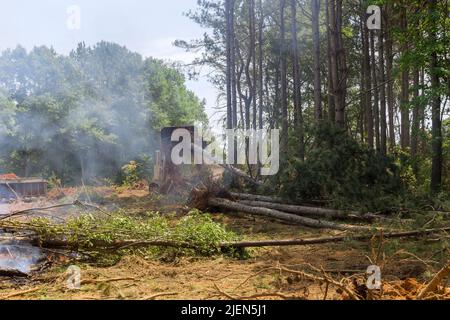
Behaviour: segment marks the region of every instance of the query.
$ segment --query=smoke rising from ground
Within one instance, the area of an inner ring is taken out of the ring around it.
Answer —
[[[81,44],[67,56],[59,55],[52,48],[36,47],[30,53],[20,47],[2,52],[0,58],[0,172],[12,171],[22,176],[55,176],[67,182],[79,182],[81,178],[115,178],[123,165],[129,161],[136,160],[148,164],[158,143],[155,133],[160,127],[192,122],[204,119],[203,105],[196,96],[185,88],[183,75],[177,70],[161,61],[150,58],[144,60],[141,56],[113,43],[101,42],[91,48]]]

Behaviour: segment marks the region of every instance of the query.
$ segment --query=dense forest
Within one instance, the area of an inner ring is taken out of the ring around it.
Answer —
[[[114,43],[101,42],[90,48],[81,43],[67,56],[57,54],[52,48],[36,47],[29,52],[20,47],[2,52],[0,59],[0,166],[4,172],[14,172],[23,177],[35,176],[54,177],[65,183],[79,183],[81,178],[88,182],[90,178],[109,178],[114,182],[118,177],[121,167],[131,160],[139,161],[143,174],[149,175],[151,158],[158,142],[154,131],[166,126],[183,124],[206,120],[204,105],[185,85],[185,77],[176,65],[150,58],[146,59]]]
[[[446,193],[450,191],[450,174],[449,63],[449,38],[448,2],[438,0],[422,1],[258,0],[232,0],[220,1],[198,0],[198,9],[187,13],[188,17],[210,31],[202,39],[176,42],[179,47],[204,53],[195,62],[196,66],[208,65],[216,71],[210,79],[227,95],[221,106],[226,109],[226,128],[280,128],[284,171],[275,178],[285,196],[304,198],[305,196],[331,198],[368,199],[385,201],[388,195],[413,192],[420,195]]]

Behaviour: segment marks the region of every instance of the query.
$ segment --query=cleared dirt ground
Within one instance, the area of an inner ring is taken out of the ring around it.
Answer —
[[[418,292],[448,261],[448,239],[424,239],[384,240],[381,244],[377,239],[365,242],[344,242],[337,244],[249,249],[245,260],[225,255],[209,258],[187,257],[171,257],[161,260],[134,255],[126,256],[113,266],[103,267],[70,261],[64,257],[53,258],[51,266],[46,270],[27,279],[0,279],[0,298],[5,299],[231,299],[261,298],[268,299],[346,299],[346,295],[334,286],[318,281],[310,281],[301,276],[280,271],[279,266],[318,275],[325,274],[339,281],[343,279],[345,284],[354,282],[353,289],[359,291],[358,287],[365,283],[365,273],[368,266],[376,263],[382,268],[383,299],[413,299]],[[239,215],[214,214],[214,219],[248,240],[308,238],[346,234],[341,232],[317,230]],[[106,193],[107,204],[126,208],[131,215],[150,210],[165,212],[182,211],[184,207],[177,205],[163,205],[145,191],[120,190]],[[66,270],[69,264],[77,264],[81,269],[82,289],[73,291],[66,288],[67,279]],[[450,287],[440,287],[440,298],[450,295]]]

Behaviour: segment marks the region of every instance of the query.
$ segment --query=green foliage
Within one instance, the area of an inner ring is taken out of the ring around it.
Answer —
[[[143,73],[145,84],[145,93],[148,98],[151,115],[150,121],[152,128],[160,128],[170,126],[192,124],[196,121],[207,122],[206,114],[204,112],[204,102],[200,101],[192,92],[186,89],[184,75],[177,70],[166,65],[160,60],[152,59],[147,59],[144,63]]]
[[[35,219],[30,222],[32,229],[36,230],[42,240],[52,240],[63,239],[76,248],[80,250],[96,251],[102,253],[100,243],[104,246],[110,245],[117,241],[135,240],[140,241],[163,241],[179,243],[181,247],[155,247],[143,250],[139,249],[124,248],[121,252],[125,252],[130,250],[161,257],[169,255],[192,255],[211,256],[220,252],[219,244],[223,242],[237,241],[237,237],[234,233],[227,231],[219,224],[213,221],[210,215],[194,210],[180,220],[171,219],[158,213],[151,212],[147,214],[145,218],[139,219],[130,217],[120,212],[115,213],[105,218],[95,218],[91,215],[85,214],[69,220],[63,224],[55,224],[46,219]]]
[[[50,189],[57,188],[61,188],[62,184],[61,185],[61,180],[57,177],[55,173],[52,173],[48,178],[47,180],[48,184],[48,188]]]
[[[152,158],[148,156],[144,155],[140,157],[133,160],[124,165],[118,173],[115,178],[115,184],[121,186],[125,187],[130,188],[136,187],[140,181],[147,179],[153,175],[153,169]]]
[[[174,231],[175,239],[181,242],[185,242],[195,244],[197,248],[196,251],[202,255],[209,256],[217,253],[218,245],[222,242],[230,242],[236,240],[236,235],[227,231],[219,224],[213,221],[209,215],[203,213],[198,210],[193,210],[185,217],[181,219],[179,223],[176,224]]]
[[[139,181],[138,168],[139,167],[136,161],[130,161],[130,162],[122,167],[123,185],[128,187],[132,187],[136,185]]]
[[[314,146],[308,154],[307,159],[303,162],[295,158],[288,159],[288,165],[283,172],[280,181],[282,186],[280,190],[280,194],[290,199],[309,199],[318,198],[330,200],[337,206],[351,207],[358,206],[374,209],[384,208],[397,195],[403,194],[407,189],[406,174],[401,162],[396,161],[390,157],[384,157],[361,145],[345,132],[334,126],[327,124],[319,127],[314,133]]]

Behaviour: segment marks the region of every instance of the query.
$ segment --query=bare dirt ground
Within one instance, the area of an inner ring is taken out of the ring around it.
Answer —
[[[250,249],[248,258],[240,259],[224,255],[210,258],[186,257],[170,259],[165,261],[135,255],[126,256],[113,266],[101,267],[90,264],[81,263],[81,290],[69,290],[66,285],[67,277],[66,271],[68,266],[76,263],[63,257],[54,258],[50,268],[27,279],[0,279],[0,299],[227,299],[244,299],[248,298],[281,299],[345,299],[346,295],[335,287],[316,281],[311,281],[300,276],[284,272],[276,268],[281,265],[290,269],[317,273],[318,270],[334,279],[354,282],[354,289],[365,282],[365,271],[369,265],[378,264],[382,268],[383,299],[413,299],[438,270],[449,263],[448,240],[429,239],[410,239],[361,242],[349,242],[308,246],[278,247]],[[308,238],[343,234],[341,232],[318,230],[253,218],[248,216],[215,214],[214,219],[249,240]],[[108,201],[132,214],[153,210],[164,212],[182,211],[182,205],[159,205],[154,196],[142,190],[117,190],[113,193],[108,193]],[[442,296],[450,297],[450,287],[445,283],[439,290]]]

